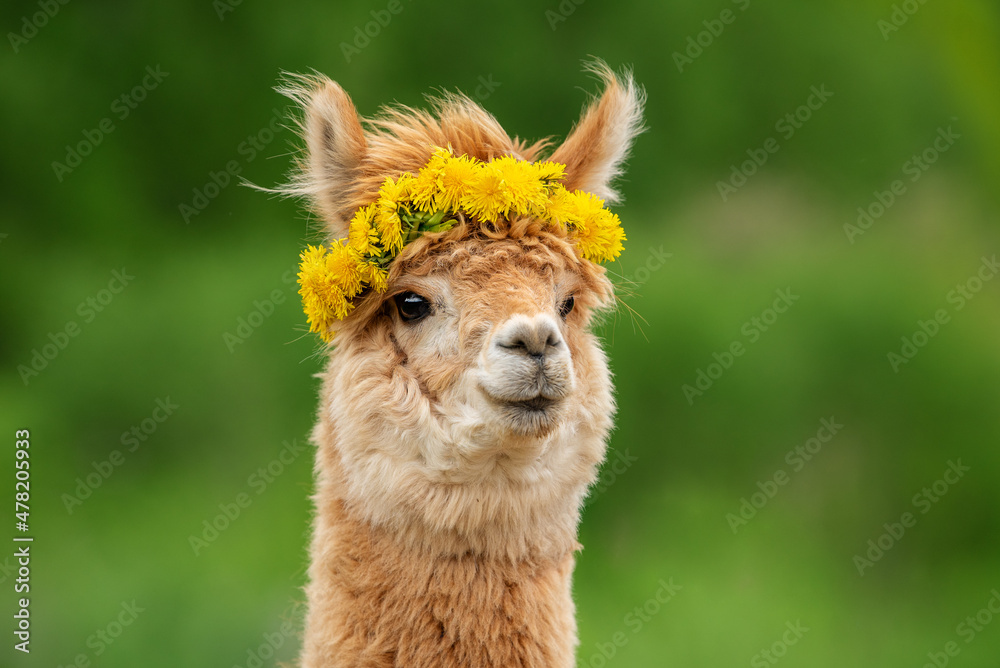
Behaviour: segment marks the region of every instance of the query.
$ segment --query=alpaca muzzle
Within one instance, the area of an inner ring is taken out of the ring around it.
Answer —
[[[519,314],[510,318],[497,329],[487,345],[484,362],[481,386],[491,400],[518,415],[525,413],[547,413],[553,411],[573,390],[572,362],[568,347],[554,318],[546,314],[538,314],[532,317]]]

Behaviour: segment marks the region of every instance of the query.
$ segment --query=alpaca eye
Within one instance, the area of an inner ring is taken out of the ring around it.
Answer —
[[[559,311],[561,317],[565,319],[573,309],[575,304],[575,300],[573,295],[571,295],[565,300],[564,300],[560,306]]]
[[[431,305],[427,299],[413,292],[404,292],[395,296],[394,299],[397,309],[403,321],[410,322],[418,320],[428,315],[430,311]]]

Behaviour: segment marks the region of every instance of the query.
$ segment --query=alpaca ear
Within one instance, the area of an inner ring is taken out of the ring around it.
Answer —
[[[611,185],[622,172],[622,165],[627,156],[634,137],[643,131],[642,116],[645,94],[635,83],[630,73],[626,71],[620,78],[600,60],[587,64],[587,69],[598,76],[604,85],[603,93],[586,107],[580,119],[563,144],[553,152],[550,160],[567,165],[564,185],[570,190],[577,189],[595,194],[611,203],[618,201],[620,195]]]
[[[281,91],[301,105],[305,113],[300,126],[306,145],[306,154],[299,162],[299,171],[288,190],[294,194],[307,196],[325,220],[328,230],[334,238],[346,238],[350,213],[347,193],[357,178],[360,165],[366,151],[366,143],[359,116],[350,96],[335,82],[322,75],[293,78]]]

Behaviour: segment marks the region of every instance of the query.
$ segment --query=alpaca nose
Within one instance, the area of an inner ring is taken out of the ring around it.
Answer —
[[[540,360],[546,355],[554,353],[565,345],[558,327],[552,318],[546,315],[539,315],[532,318],[520,315],[512,318],[500,328],[494,338],[494,345],[509,353],[528,356]]]

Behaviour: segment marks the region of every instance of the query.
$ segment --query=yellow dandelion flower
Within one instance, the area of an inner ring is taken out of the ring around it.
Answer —
[[[534,215],[544,210],[547,197],[542,181],[538,178],[537,171],[531,163],[509,156],[503,156],[490,162],[501,176],[505,193],[505,208],[501,213],[505,215]]]
[[[435,200],[442,188],[441,182],[445,165],[451,156],[451,148],[437,148],[426,165],[419,170],[418,174],[414,180],[411,192],[411,199],[414,205],[421,211],[430,213],[434,211]]]
[[[595,262],[605,262],[617,259],[623,249],[623,243],[626,239],[620,220],[616,214],[602,208],[574,223],[572,237],[583,258]]]
[[[532,165],[535,171],[537,178],[547,182],[552,182],[559,181],[565,178],[565,164],[546,161],[537,162]]]
[[[595,195],[581,191],[568,192],[562,185],[556,185],[549,197],[546,208],[546,214],[550,220],[573,231],[573,238],[579,251],[584,258],[596,262],[602,262],[616,259],[623,249],[623,243],[626,239],[619,217],[604,207],[604,201]]]
[[[434,208],[438,210],[453,211],[460,207],[462,198],[469,184],[475,179],[480,167],[476,159],[464,156],[450,157],[445,160],[441,170],[439,181],[439,190],[434,199]]]
[[[589,227],[582,224],[574,228],[572,237],[575,245],[581,256],[588,260],[596,255],[599,255],[602,245],[595,228]]]
[[[399,253],[403,247],[402,230],[402,223],[396,210],[392,210],[380,209],[376,221],[376,228],[381,239],[387,251],[394,255]]]
[[[387,177],[379,191],[379,203],[383,202],[397,204],[405,202],[410,199],[414,180],[414,176],[408,172],[403,172],[395,179]]]
[[[549,220],[559,225],[566,226],[570,225],[572,220],[578,220],[576,197],[560,184],[556,184],[549,195],[545,207],[545,217]]]
[[[338,240],[332,244],[328,252],[323,246],[309,246],[301,253],[298,279],[305,312],[311,331],[318,333],[327,341],[332,339],[331,327],[338,321],[343,319],[353,308],[352,299],[362,291],[360,267],[350,248]]]
[[[491,222],[496,222],[502,213],[509,209],[509,202],[502,172],[491,162],[482,165],[473,181],[469,183],[462,198],[461,205],[466,212],[482,221]]]
[[[400,205],[405,203],[410,197],[414,182],[413,176],[408,173],[403,173],[395,180],[387,177],[379,191],[379,198],[376,203],[375,226],[385,249],[394,254],[399,252],[403,247],[402,233],[402,223],[398,214]]]
[[[378,235],[373,226],[376,210],[376,206],[373,204],[359,208],[353,217],[349,225],[348,244],[359,256],[369,255],[373,252],[378,253],[377,245],[379,241]]]
[[[378,292],[385,292],[387,288],[387,282],[388,272],[377,263],[373,261],[369,261],[361,266],[361,274],[364,281],[374,290]]]
[[[570,194],[574,201],[575,210],[575,214],[580,220],[589,221],[599,215],[604,210],[604,200],[591,193],[577,190]]]
[[[602,209],[595,220],[595,224],[599,227],[599,235],[603,243],[600,259],[594,261],[600,262],[613,261],[619,257],[624,248],[623,243],[627,239],[619,217],[615,214],[606,209]]]

